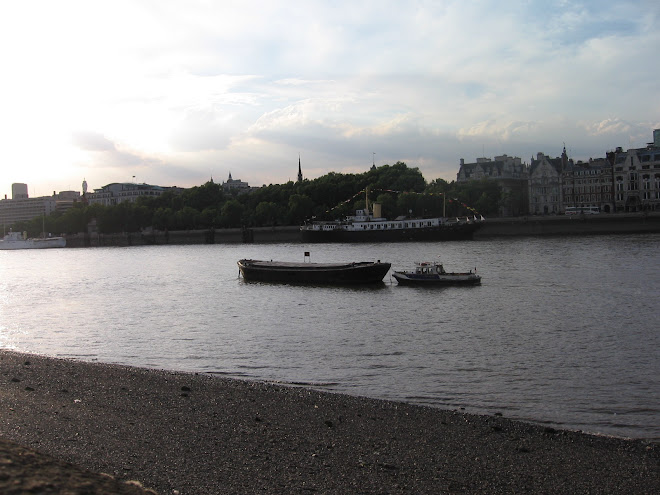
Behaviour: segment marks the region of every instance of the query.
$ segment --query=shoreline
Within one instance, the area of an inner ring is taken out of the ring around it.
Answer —
[[[567,235],[565,236],[650,233],[660,232],[660,212],[648,212],[646,213],[619,213],[592,215],[577,215],[573,216],[555,215],[491,218],[487,219],[483,226],[474,233],[473,240],[479,240],[501,237],[550,236]],[[278,226],[276,227],[264,227],[192,230],[188,231],[157,231],[110,234],[76,234],[67,236],[67,248],[96,247],[115,247],[159,245],[222,244],[262,244],[285,243],[302,244],[299,226]]]
[[[0,438],[66,463],[62,469],[82,468],[93,473],[107,473],[120,481],[135,480],[159,493],[390,493],[655,493],[660,492],[660,445],[651,442],[585,434],[491,416],[400,403],[194,373],[175,372],[70,360],[0,350]],[[7,467],[0,463],[0,487]]]

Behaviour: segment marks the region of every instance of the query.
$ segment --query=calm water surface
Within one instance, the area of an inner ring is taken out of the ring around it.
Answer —
[[[660,235],[512,239],[440,243],[301,245],[219,245],[76,249],[0,252],[0,347],[48,355],[169,369],[223,374],[236,377],[307,385],[325,390],[493,414],[617,436],[660,439],[660,335],[658,328],[660,293]],[[244,258],[302,261],[304,251],[311,251],[312,262],[388,260],[396,269],[411,268],[414,261],[442,260],[449,271],[476,267],[484,280],[480,287],[425,289],[399,287],[387,276],[383,285],[374,288],[308,287],[247,283],[238,277],[237,259]]]

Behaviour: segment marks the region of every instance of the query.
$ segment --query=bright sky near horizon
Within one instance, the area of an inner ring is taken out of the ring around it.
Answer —
[[[660,5],[656,0],[375,1],[137,0],[7,0],[0,3],[0,139],[0,195],[11,197],[11,183],[26,182],[32,197],[63,190],[80,190],[84,178],[92,189],[117,181],[188,187],[233,176],[256,186],[295,180],[300,155],[304,177],[312,179],[332,171],[351,173],[400,160],[420,169],[427,180],[456,178],[460,158],[473,163],[478,156],[515,155],[527,162],[538,152],[559,157],[564,143],[572,159],[598,158],[616,147],[641,147],[652,140],[652,130],[660,127]]]

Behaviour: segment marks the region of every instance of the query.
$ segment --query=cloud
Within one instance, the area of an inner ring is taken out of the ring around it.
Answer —
[[[156,156],[144,153],[134,150],[129,150],[98,133],[80,131],[75,133],[72,137],[75,146],[87,153],[83,159],[91,168],[101,168],[117,170],[128,169],[137,169],[162,165],[164,161]]]
[[[88,131],[81,131],[77,132],[74,132],[72,136],[72,143],[78,148],[87,151],[115,151],[116,149],[114,144],[104,136],[101,134]]]
[[[654,61],[660,44],[660,9],[651,1],[540,1],[498,2],[493,0],[432,2],[307,2],[299,4],[250,0],[238,3],[195,1],[182,5],[172,0],[103,1],[92,4],[70,0],[57,3],[35,0],[37,4],[7,3],[0,6],[0,55],[3,59],[3,86],[0,90],[0,132],[8,138],[2,157],[32,180],[61,175],[63,184],[80,183],[80,176],[106,183],[133,170],[165,186],[169,180],[188,185],[231,171],[250,183],[279,182],[295,176],[299,151],[309,164],[305,175],[312,178],[330,170],[362,170],[370,165],[375,151],[377,164],[408,160],[433,176],[455,177],[460,156],[469,160],[484,154],[534,155],[540,151],[552,154],[565,143],[576,153],[597,157],[613,147],[647,143],[660,115],[659,70]]]
[[[624,122],[617,118],[610,118],[602,121],[593,123],[586,126],[588,132],[593,135],[598,136],[610,134],[611,135],[622,134],[630,132],[631,126],[628,122]]]

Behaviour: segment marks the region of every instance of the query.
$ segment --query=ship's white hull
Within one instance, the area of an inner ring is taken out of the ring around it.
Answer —
[[[54,237],[50,238],[39,238],[29,239],[7,240],[0,240],[0,250],[36,249],[57,248],[62,248],[66,246],[66,240],[62,237]]]

